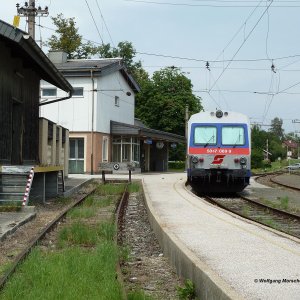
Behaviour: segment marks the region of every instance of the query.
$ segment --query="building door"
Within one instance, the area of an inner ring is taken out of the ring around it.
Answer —
[[[22,149],[23,137],[23,115],[22,104],[15,101],[13,101],[12,110],[12,123],[11,127],[12,131],[11,133],[12,137],[11,139],[12,143],[11,148],[11,164],[14,165],[21,165],[23,161]]]
[[[69,173],[74,174],[80,174],[84,173],[84,138],[70,138],[70,148],[69,167]]]

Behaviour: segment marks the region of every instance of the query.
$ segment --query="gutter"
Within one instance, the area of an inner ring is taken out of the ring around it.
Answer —
[[[71,98],[72,96],[72,91],[69,91],[69,95],[66,97],[60,98],[53,100],[45,102],[39,103],[39,107],[40,106],[51,104],[57,102],[63,101]]]

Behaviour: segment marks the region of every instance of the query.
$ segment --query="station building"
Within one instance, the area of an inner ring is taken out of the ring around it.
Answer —
[[[50,51],[49,58],[74,88],[72,98],[62,101],[56,101],[66,96],[66,92],[44,80],[41,85],[41,102],[49,104],[41,107],[41,115],[70,130],[70,144],[69,173],[99,173],[99,164],[107,162],[130,163],[134,162],[137,171],[168,171],[168,154],[170,146],[176,147],[177,143],[186,142],[182,136],[172,134],[148,128],[138,120],[134,119],[135,96],[140,90],[139,86],[131,75],[127,71],[125,66],[120,58],[106,59],[67,59],[67,54],[61,51]]]

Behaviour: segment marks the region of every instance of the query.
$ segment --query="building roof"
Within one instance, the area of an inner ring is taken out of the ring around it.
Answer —
[[[111,134],[116,135],[130,135],[142,137],[147,138],[151,138],[155,140],[161,140],[169,142],[183,143],[187,142],[186,141],[185,137],[178,135],[161,131],[153,129],[146,127],[139,119],[138,122],[135,122],[135,125],[131,125],[113,121],[111,121]]]
[[[18,57],[22,58],[25,64],[29,66],[37,72],[41,78],[46,81],[67,92],[72,91],[72,87],[70,84],[58,70],[32,38],[25,32],[1,20],[0,21],[0,40],[9,46],[13,54]]]
[[[104,76],[112,73],[118,71],[120,71],[126,81],[131,88],[135,92],[139,92],[140,88],[138,84],[134,79],[128,72],[123,62],[122,58],[101,58],[97,59],[74,59],[68,60],[64,62],[59,63],[55,63],[55,66],[66,76],[89,76],[92,69],[94,76]]]
[[[298,145],[295,141],[291,140],[285,140],[283,143],[284,145],[290,147],[288,148],[293,148],[295,149],[299,146]]]

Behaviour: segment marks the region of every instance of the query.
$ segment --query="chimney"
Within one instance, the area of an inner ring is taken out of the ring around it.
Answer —
[[[68,54],[65,52],[61,50],[50,50],[48,54],[48,57],[52,63],[56,64],[60,64],[68,62],[67,61]]]

